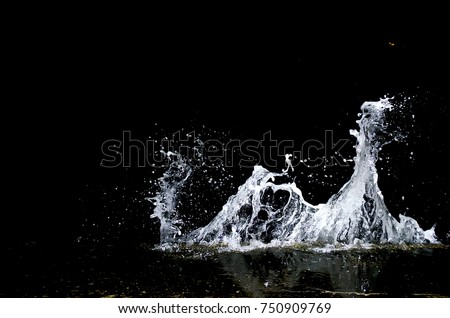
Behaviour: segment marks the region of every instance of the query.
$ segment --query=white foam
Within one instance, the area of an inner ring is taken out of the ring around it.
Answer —
[[[232,250],[245,250],[275,246],[287,246],[299,243],[322,243],[331,246],[342,244],[346,246],[370,246],[367,244],[392,243],[438,243],[433,228],[424,231],[413,218],[401,215],[399,222],[389,213],[378,185],[378,173],[375,165],[382,146],[391,140],[384,140],[379,137],[386,129],[385,114],[393,107],[387,98],[376,102],[365,102],[361,107],[362,112],[358,121],[359,130],[350,130],[350,134],[357,139],[354,171],[349,181],[324,204],[312,205],[305,200],[300,189],[294,183],[274,184],[275,178],[284,175],[292,165],[290,154],[286,155],[286,168],[282,174],[271,172],[261,166],[255,166],[252,175],[239,188],[237,193],[229,198],[227,202],[213,220],[207,225],[180,236],[180,222],[177,218],[176,207],[177,191],[193,171],[179,155],[160,181],[161,191],[154,199],[156,206],[153,215],[161,219],[161,242],[185,242],[189,244],[223,245]],[[278,194],[287,193],[287,198],[280,208]]]

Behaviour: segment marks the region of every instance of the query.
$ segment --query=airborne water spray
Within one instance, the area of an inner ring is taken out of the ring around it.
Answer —
[[[224,244],[233,249],[290,245],[298,243],[353,244],[376,243],[437,243],[434,228],[424,231],[413,218],[401,215],[399,222],[389,213],[378,185],[378,175],[376,167],[379,152],[383,146],[392,140],[386,137],[386,113],[392,111],[393,106],[388,98],[376,102],[365,102],[361,107],[362,112],[358,121],[359,130],[351,130],[350,134],[357,138],[354,172],[349,181],[324,204],[312,205],[304,199],[301,191],[294,182],[278,184],[274,180],[286,174],[290,166],[290,157],[286,156],[287,168],[281,173],[271,172],[261,166],[255,166],[252,175],[239,188],[236,194],[230,197],[222,209],[209,224],[187,233],[181,233],[179,225],[183,222],[178,218],[176,202],[179,190],[193,172],[189,165],[180,155],[171,154],[175,159],[160,180],[160,190],[155,199],[154,215],[161,220],[161,243],[196,243],[210,245]],[[283,197],[282,204],[276,197]]]

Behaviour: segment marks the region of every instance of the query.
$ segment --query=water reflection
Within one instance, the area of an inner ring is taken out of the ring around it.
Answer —
[[[322,253],[308,251],[280,249],[257,251],[245,253],[220,253],[217,257],[227,275],[233,279],[236,284],[242,288],[244,293],[251,297],[322,297],[387,296],[391,295],[402,296],[449,295],[440,280],[447,275],[445,268],[449,263],[448,250],[438,249],[393,250],[386,249],[337,251]]]
[[[176,248],[170,251],[156,250],[152,247],[122,247],[114,246],[78,248],[67,250],[42,248],[38,246],[30,246],[23,249],[8,250],[5,256],[9,261],[0,285],[0,297],[284,297],[380,297],[450,296],[448,285],[448,270],[450,263],[450,249],[445,246],[439,246],[402,249],[398,248],[357,249],[340,251],[321,252],[291,248],[254,250],[249,252],[219,252],[215,249],[203,247]]]

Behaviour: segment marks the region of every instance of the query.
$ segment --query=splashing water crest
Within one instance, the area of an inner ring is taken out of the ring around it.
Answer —
[[[170,162],[168,170],[164,174],[159,180],[160,190],[158,194],[155,197],[151,198],[155,205],[154,213],[150,217],[158,217],[161,223],[160,230],[160,239],[161,243],[167,243],[176,242],[175,238],[181,234],[181,229],[183,222],[178,218],[177,210],[178,196],[182,187],[192,174],[193,170],[183,159],[180,154],[177,154],[170,151],[166,153],[161,151],[170,161],[174,156],[175,160]]]
[[[170,153],[176,158],[160,180],[160,191],[154,199],[155,205],[153,217],[158,217],[161,222],[161,244],[170,243],[197,243],[207,245],[225,245],[230,249],[238,250],[268,246],[292,245],[298,243],[321,243],[335,245],[341,243],[348,245],[374,243],[438,243],[433,228],[424,231],[413,218],[401,215],[399,222],[389,213],[378,185],[378,173],[375,165],[378,158],[378,153],[384,145],[390,142],[386,132],[385,114],[393,107],[388,98],[375,102],[365,102],[361,107],[362,113],[358,121],[359,131],[353,130],[349,132],[357,139],[354,171],[349,181],[324,204],[313,205],[305,201],[301,191],[294,182],[290,183],[277,184],[276,179],[286,174],[290,166],[290,157],[286,156],[287,169],[280,173],[274,173],[260,166],[255,166],[253,173],[239,189],[235,195],[231,196],[216,217],[207,225],[182,235],[180,229],[182,222],[178,217],[176,210],[178,192],[194,170],[178,155]]]

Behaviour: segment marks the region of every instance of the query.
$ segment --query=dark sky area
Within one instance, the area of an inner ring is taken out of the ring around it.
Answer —
[[[213,15],[197,17],[166,11],[144,18],[123,17],[106,13],[84,14],[66,19],[62,15],[55,24],[43,22],[44,27],[27,29],[20,40],[21,45],[17,52],[17,72],[12,80],[28,88],[20,91],[13,129],[8,132],[17,141],[8,150],[21,155],[12,164],[19,171],[11,185],[13,205],[4,214],[3,226],[7,245],[29,241],[72,242],[80,229],[81,215],[96,212],[83,210],[82,202],[86,185],[95,186],[139,182],[140,171],[106,170],[99,166],[101,143],[107,139],[120,137],[123,130],[130,130],[139,138],[163,131],[171,133],[183,128],[207,128],[230,133],[241,138],[260,138],[264,132],[271,131],[279,137],[300,140],[322,136],[325,129],[335,129],[345,135],[355,124],[360,105],[366,100],[377,100],[385,94],[415,97],[421,138],[415,143],[424,149],[417,159],[417,164],[398,174],[408,182],[423,184],[424,195],[408,192],[423,211],[416,215],[428,227],[439,220],[448,231],[447,139],[449,74],[448,24],[437,11],[409,13],[400,11],[369,15],[365,12],[329,17],[307,21],[308,11],[299,10],[298,18],[290,17],[220,18]]]

